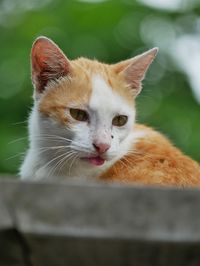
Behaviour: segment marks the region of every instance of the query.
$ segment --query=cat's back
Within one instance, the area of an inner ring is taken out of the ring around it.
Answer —
[[[134,132],[138,137],[134,144],[131,147],[129,152],[112,166],[108,171],[103,174],[100,178],[105,180],[116,181],[127,183],[133,182],[145,184],[170,185],[186,186],[191,185],[200,185],[200,165],[185,155],[175,147],[170,142],[166,137],[149,127],[137,124],[134,127]]]

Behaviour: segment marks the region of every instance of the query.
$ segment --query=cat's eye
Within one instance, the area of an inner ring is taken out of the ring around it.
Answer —
[[[117,115],[119,116],[115,116],[112,121],[112,123],[114,126],[118,126],[119,127],[123,126],[127,123],[128,119],[129,118],[125,115]]]
[[[72,117],[73,118],[76,120],[81,121],[87,121],[88,119],[88,113],[86,111],[79,109],[75,109],[71,108],[70,110],[70,114]]]

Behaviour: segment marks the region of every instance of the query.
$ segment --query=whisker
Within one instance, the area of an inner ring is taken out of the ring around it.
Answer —
[[[62,162],[61,162],[59,171],[61,171],[62,167],[68,163],[69,161],[69,160],[73,159],[73,156],[77,154],[75,152],[71,154],[67,159],[66,161],[66,158],[63,158]]]
[[[53,141],[64,141],[69,142],[75,145],[79,146],[81,144],[73,140],[69,139],[59,136],[53,136],[55,135],[49,136],[42,135],[40,136],[35,136],[34,138],[42,141],[43,140],[48,140],[46,139]],[[85,147],[87,147],[86,145]]]
[[[121,159],[124,160],[126,163],[127,161],[127,166],[131,166],[128,164],[132,164],[132,162],[125,157]]]
[[[10,124],[12,125],[17,125],[24,124],[28,122],[28,120],[23,121]]]
[[[9,145],[17,142],[23,140],[28,139],[28,137],[23,137],[19,138],[15,140],[13,140],[8,143]]]
[[[46,167],[52,163],[56,160],[65,155],[66,154],[62,154],[60,155],[56,157],[55,157],[49,161],[43,166],[40,168],[42,169]]]
[[[38,135],[33,136],[36,137],[52,137],[59,138],[65,140],[69,140],[70,141],[72,140],[65,137],[59,135],[49,134],[40,134]]]
[[[68,152],[70,153],[61,154],[65,157],[64,158],[60,158],[62,159],[58,161],[50,170],[48,174],[48,176],[53,175],[51,174],[55,173],[56,169],[60,163],[64,161],[68,158],[70,158],[73,154],[73,152]]]
[[[75,164],[76,159],[78,158],[78,154],[75,154],[73,160],[72,158],[72,163],[70,164],[69,171],[69,177],[71,174],[71,169],[74,162]]]
[[[18,153],[5,159],[6,161],[9,160],[14,159],[15,158],[26,154],[26,152],[21,152],[19,153]]]
[[[63,158],[57,163],[59,164],[54,167],[57,168],[60,164],[60,167],[59,172],[61,170],[64,165],[66,165],[66,163],[72,159],[75,153],[76,152],[70,152],[70,153],[65,155],[64,158]]]
[[[121,163],[126,167],[128,166],[124,163],[126,162],[123,162],[123,158],[118,161]]]
[[[56,169],[59,167],[58,173],[60,173],[60,172],[62,168],[62,167],[66,161],[67,158],[67,162],[69,160],[72,155],[71,153],[65,156],[59,161],[57,162],[52,172],[52,174],[55,173]]]
[[[48,151],[49,151],[49,148],[32,148],[33,152],[34,150],[36,154],[37,152],[37,155],[39,155]],[[58,151],[56,152],[58,152],[64,149],[65,148],[60,148],[56,149],[56,148],[54,149]]]
[[[72,149],[78,152],[83,151],[81,152],[86,152],[91,154],[95,154],[95,152],[91,151],[92,150],[87,147],[86,147],[78,146],[80,147],[72,146],[71,147]]]
[[[141,156],[145,155],[145,158],[152,158],[153,153],[151,154],[144,153],[146,154],[142,153],[144,152],[139,152],[135,150],[131,149],[133,150],[130,150],[128,154],[130,155]],[[156,153],[156,157],[158,157],[163,156],[161,157],[165,156],[161,153]]]
[[[38,150],[51,150],[64,148],[68,148],[71,146],[67,145],[61,145],[57,146],[51,146],[49,147],[47,146],[39,148],[32,148],[32,149],[37,151]]]
[[[72,147],[72,149],[79,151],[81,147],[83,152],[84,151],[86,150],[89,151],[90,153],[90,150],[86,144],[85,145],[83,144],[82,143],[80,147],[80,143],[77,142],[77,141],[70,139],[60,136],[47,134],[40,134],[42,135],[35,136],[33,137],[37,140],[38,139],[40,141],[45,140],[49,140],[57,142],[58,141],[65,141],[71,143]],[[76,147],[77,145],[78,147],[78,148]],[[83,150],[84,148],[85,150]]]

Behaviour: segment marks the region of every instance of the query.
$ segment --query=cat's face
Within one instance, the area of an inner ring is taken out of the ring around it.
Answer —
[[[40,131],[66,139],[66,149],[70,150],[75,154],[77,158],[93,166],[102,165],[107,161],[112,160],[125,152],[126,147],[125,140],[132,134],[135,117],[134,99],[141,89],[141,80],[143,79],[145,72],[155,56],[157,50],[151,50],[147,53],[135,58],[113,65],[108,65],[83,58],[71,61],[69,61],[55,44],[46,38],[39,38],[35,43],[32,50],[32,76],[35,89],[35,99],[37,107],[41,117],[45,122]]]

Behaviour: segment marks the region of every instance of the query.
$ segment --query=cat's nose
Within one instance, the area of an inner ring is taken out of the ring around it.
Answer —
[[[93,143],[93,145],[95,149],[98,153],[104,153],[110,148],[110,144],[104,143],[95,143],[97,142]]]

